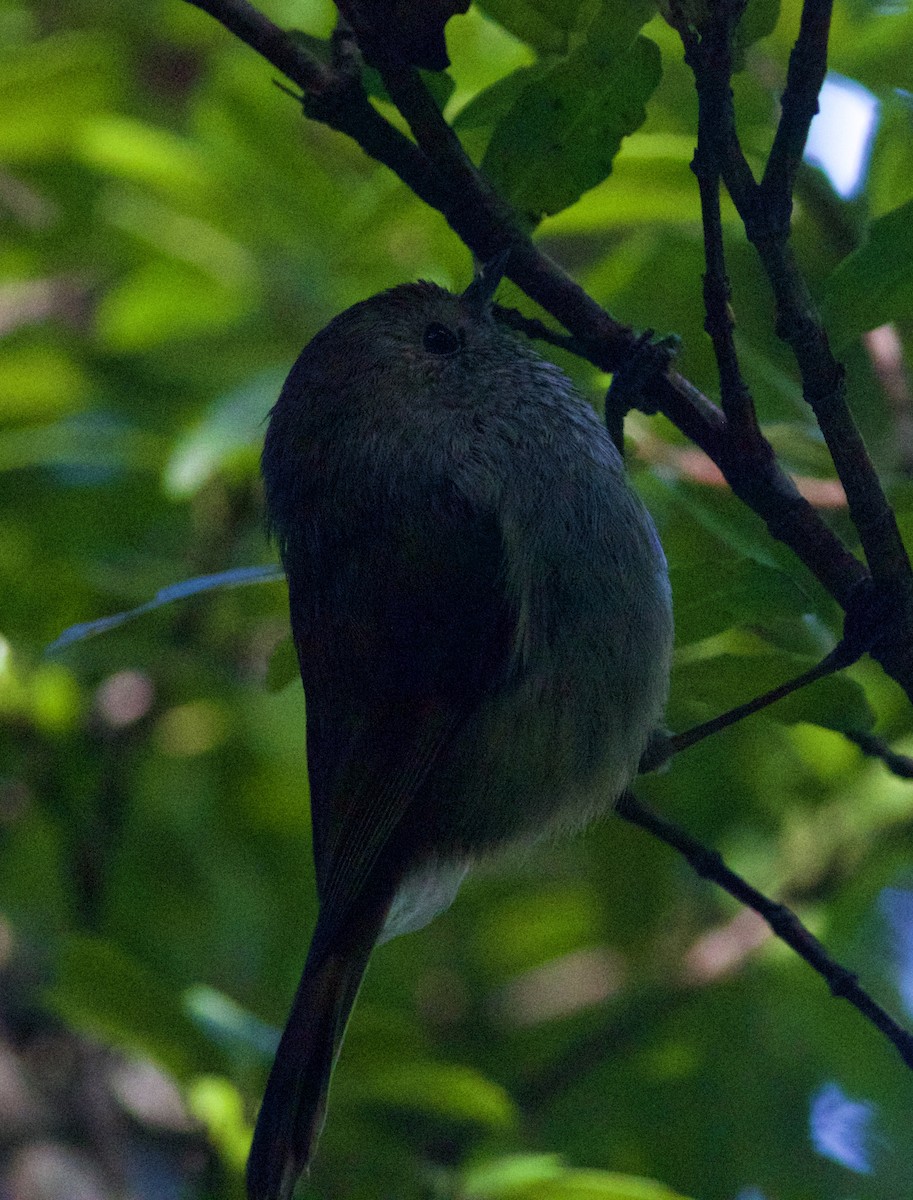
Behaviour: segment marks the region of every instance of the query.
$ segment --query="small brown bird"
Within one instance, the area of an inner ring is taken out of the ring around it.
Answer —
[[[504,846],[582,827],[611,806],[631,780],[666,702],[672,638],[671,604],[665,560],[651,520],[627,481],[620,455],[604,427],[562,372],[492,320],[489,305],[503,262],[481,274],[461,296],[426,282],[401,286],[356,305],[333,320],[301,353],[271,414],[262,462],[268,514],[288,577],[291,620],[307,705],[307,743],[319,917],[302,976],[266,1089],[247,1170],[250,1200],[287,1200],[312,1154],[323,1123],[331,1072],[370,954],[377,943],[422,926],[451,903],[470,864]]]

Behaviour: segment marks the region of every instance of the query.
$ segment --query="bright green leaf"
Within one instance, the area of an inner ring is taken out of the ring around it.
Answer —
[[[913,95],[898,89],[880,103],[880,117],[869,168],[867,191],[872,216],[879,217],[886,214],[913,199]]]
[[[686,1200],[683,1196],[655,1180],[613,1172],[575,1169],[564,1166],[556,1155],[511,1155],[473,1169],[466,1175],[461,1193],[465,1200],[600,1200]]]
[[[178,264],[152,261],[107,294],[100,304],[97,315],[98,336],[107,349],[123,352],[148,350],[167,342],[187,339],[197,335],[223,332],[238,323],[249,309],[252,299],[242,288],[230,287],[200,271]]]
[[[376,1102],[382,1105],[427,1114],[447,1122],[478,1125],[498,1130],[512,1128],[516,1121],[516,1111],[512,1100],[504,1089],[469,1067],[438,1062],[414,1062],[394,1064],[365,1074],[357,1086],[357,1097],[364,1102]]]
[[[188,1089],[188,1108],[192,1115],[204,1125],[213,1144],[217,1146],[224,1159],[237,1171],[243,1170],[251,1142],[252,1131],[245,1117],[243,1098],[236,1085],[221,1076],[205,1075],[194,1080]]]
[[[909,268],[913,257],[913,199],[874,221],[864,244],[840,263],[827,282],[824,296],[823,311],[827,327],[836,349],[841,350],[862,333],[898,318],[913,316],[913,271]]]
[[[69,31],[28,45],[8,48],[0,57],[0,161],[17,162],[42,161],[71,148],[76,128],[85,115],[100,109],[112,100],[116,85],[117,54],[110,38]]]
[[[584,0],[480,0],[480,7],[491,17],[521,40],[527,43],[543,54],[563,54],[567,52],[570,33],[574,28]]]
[[[84,404],[90,390],[90,383],[85,371],[79,362],[57,346],[27,343],[4,348],[0,353],[0,422],[44,422],[53,417],[77,410]]]
[[[84,162],[107,173],[176,196],[199,195],[208,184],[207,161],[200,148],[187,140],[158,127],[121,116],[108,115],[96,117],[84,124],[76,143],[77,153]]]

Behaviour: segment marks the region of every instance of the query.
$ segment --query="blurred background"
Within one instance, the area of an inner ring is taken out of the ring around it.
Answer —
[[[276,561],[264,535],[257,461],[266,415],[299,349],[337,311],[381,288],[421,276],[460,289],[471,278],[471,258],[441,220],[344,138],[305,120],[268,65],[198,10],[174,0],[132,5],[0,0],[0,1193],[4,1200],[238,1197],[252,1121],[315,917],[301,690],[292,661],[282,581],[205,591],[47,655],[64,628],[130,609],[187,579]],[[480,868],[430,930],[390,943],[375,956],[347,1039],[308,1196],[668,1200],[894,1200],[911,1192],[913,1078],[887,1044],[759,923],[641,832],[610,818],[583,836]],[[913,1021],[913,787],[863,755],[843,733],[870,730],[913,752],[913,713],[900,691],[867,662],[693,749],[638,790],[799,914],[892,1012]],[[848,371],[852,404],[906,532],[913,521],[913,416],[907,364],[913,312],[913,16],[908,3],[838,2],[828,98],[797,193],[795,244]],[[669,726],[681,729],[788,677],[835,643],[841,615],[813,580],[722,487],[715,470],[664,421],[632,414],[627,427],[630,469],[660,528],[672,573],[679,636]],[[692,157],[697,107],[675,35],[655,17],[643,31],[661,49],[662,77],[604,183],[587,175],[539,226],[540,243],[622,321],[682,337],[681,370],[712,397],[718,389],[701,306],[702,241]],[[474,158],[511,144],[511,106],[527,81],[577,65],[583,19],[612,5],[487,0],[447,25],[452,66],[440,94]],[[806,494],[855,547],[842,495],[774,328],[767,288],[730,208],[724,209],[740,352],[767,433]],[[735,81],[741,136],[755,165],[769,149],[800,5],[756,0],[750,10],[759,32]],[[282,25],[326,37],[335,12],[324,0],[264,0],[261,8]],[[597,407],[609,379],[558,355]],[[509,158],[528,191],[538,169],[519,142]],[[502,301],[536,310],[506,285]]]

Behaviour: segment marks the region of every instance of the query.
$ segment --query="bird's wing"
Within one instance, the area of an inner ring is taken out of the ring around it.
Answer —
[[[395,830],[448,746],[486,697],[502,684],[511,665],[518,613],[505,594],[504,549],[500,525],[493,515],[454,508],[437,514],[439,535],[410,537],[407,529],[397,542],[372,530],[365,537],[346,529],[347,545],[321,545],[307,576],[289,569],[293,624],[307,703],[309,777],[318,888],[327,936],[366,887],[383,850],[391,870],[410,865],[397,863]],[[325,589],[320,599],[303,593],[308,578]]]

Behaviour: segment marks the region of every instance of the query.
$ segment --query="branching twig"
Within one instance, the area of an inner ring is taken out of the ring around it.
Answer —
[[[439,145],[435,151],[437,162],[387,122],[370,103],[361,87],[348,76],[327,82],[326,69],[244,0],[187,0],[204,9],[306,91],[306,113],[353,138],[373,158],[391,168],[414,193],[445,216],[458,236],[482,260],[510,245],[513,249],[507,275],[569,330],[590,361],[611,372],[638,349],[635,331],[613,320],[572,278],[534,246],[504,202],[493,203],[491,189],[467,185],[464,174],[459,187],[447,176]],[[770,455],[744,456],[733,453],[724,436],[726,423],[722,413],[686,379],[672,370],[658,382],[650,411],[661,411],[718,465],[733,491],[764,520],[771,535],[788,545],[840,604],[846,604],[866,570],[811,507]],[[913,665],[898,681],[913,694]],[[308,93],[309,81],[317,77],[320,91]]]
[[[789,908],[768,898],[727,867],[719,853],[704,846],[683,829],[651,809],[628,791],[618,802],[617,811],[628,822],[638,826],[680,853],[700,876],[715,883],[743,904],[757,912],[777,935],[826,980],[833,995],[846,1000],[891,1041],[907,1066],[913,1069],[913,1036],[906,1030],[860,986],[856,976],[833,959],[824,947]]]
[[[639,348],[637,334],[612,319],[582,288],[534,245],[511,208],[474,167],[415,72],[386,72],[386,86],[417,139],[414,144],[386,121],[369,101],[355,73],[321,64],[244,0],[187,0],[214,16],[303,90],[305,113],[352,137],[372,157],[389,167],[423,200],[441,213],[468,247],[482,260],[510,247],[509,277],[571,332],[571,337],[558,343],[613,372]],[[806,393],[829,439],[869,559],[880,578],[909,579],[909,566],[884,510],[891,514],[867,458],[852,460],[862,446],[845,403],[841,378],[782,235],[776,236],[761,218],[757,185],[736,138],[726,66],[722,92],[718,86],[715,101],[728,109],[723,137],[716,137],[714,172],[721,174],[764,261],[777,298],[780,330],[796,351]],[[729,365],[731,333],[722,323],[720,338],[727,382],[726,415],[673,370],[658,381],[648,411],[661,411],[717,463],[735,493],[764,519],[772,535],[787,544],[844,607],[849,607],[867,571],[802,498],[762,437],[752,438],[747,450],[730,432],[734,422],[750,425],[746,400]],[[892,1041],[907,1064],[913,1067],[913,1039],[858,984],[853,974],[835,962],[789,909],[768,899],[726,867],[719,855],[627,794],[618,805],[622,816],[680,852],[695,869],[761,915],[774,931],[828,981],[833,993],[847,999]],[[768,194],[789,189],[796,167],[797,144],[808,106],[798,78],[801,62],[797,57],[765,189]],[[897,638],[874,651],[886,668],[913,696],[913,637],[907,654],[896,652]],[[811,18],[827,0],[806,0],[803,49],[814,56],[821,42],[820,22]],[[512,314],[509,321],[534,336],[562,337]],[[715,292],[726,268],[714,258],[707,270],[716,273]],[[735,12],[741,0],[720,0]],[[714,312],[722,301],[713,294]]]
[[[732,112],[724,125],[730,148],[721,163],[723,177],[771,283],[777,309],[777,331],[793,350],[802,380],[804,396],[816,416],[835,465],[873,577],[882,585],[895,590],[907,611],[903,635],[895,640],[909,646],[913,641],[913,620],[909,612],[913,595],[913,574],[892,512],[847,402],[844,372],[831,351],[826,332],[788,243],[793,185],[825,75],[832,0],[805,0],[799,35],[791,57],[779,126],[760,186],[746,176]],[[905,662],[913,652],[907,649],[900,659]]]
[[[843,369],[833,356],[824,327],[789,244],[791,191],[826,68],[828,35],[832,0],[805,0],[799,36],[791,60],[781,119],[761,185],[756,183],[739,144],[729,79],[729,56],[719,50],[717,30],[736,0],[718,0],[708,8],[703,27],[695,30],[673,6],[673,20],[678,29],[700,93],[714,95],[719,102],[715,117],[716,156],[720,171],[771,284],[777,311],[777,334],[790,345],[799,369],[805,398],[815,414],[833,460],[873,578],[895,602],[891,638],[874,651],[875,657],[896,680],[907,679],[906,690],[913,700],[913,574],[893,514],[848,405]]]

